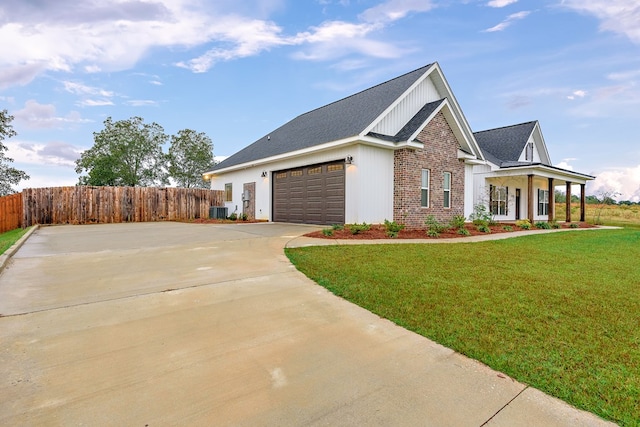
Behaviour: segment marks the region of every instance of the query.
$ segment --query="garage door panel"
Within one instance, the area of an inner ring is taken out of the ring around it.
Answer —
[[[320,165],[316,165],[284,171],[274,173],[274,186],[273,215],[274,221],[319,224],[344,224],[345,206],[345,172],[344,163],[339,162]]]

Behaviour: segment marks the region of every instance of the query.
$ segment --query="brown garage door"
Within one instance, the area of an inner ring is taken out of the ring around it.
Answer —
[[[274,221],[281,222],[319,224],[343,224],[345,217],[345,163],[341,161],[274,172],[273,177]]]

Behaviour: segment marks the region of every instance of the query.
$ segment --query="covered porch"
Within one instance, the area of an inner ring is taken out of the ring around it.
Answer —
[[[551,166],[539,164],[504,167],[485,175],[485,182],[489,190],[489,208],[498,220],[511,220],[528,219],[532,223],[539,221],[556,221],[555,189],[560,186],[564,189],[566,196],[566,222],[577,220],[585,222],[586,200],[586,183],[596,177]],[[579,193],[580,207],[579,218],[572,217],[571,206],[571,201],[573,186],[579,186]],[[500,204],[504,198],[504,209]]]

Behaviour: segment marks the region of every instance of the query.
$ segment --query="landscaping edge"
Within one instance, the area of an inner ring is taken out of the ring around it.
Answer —
[[[0,256],[0,273],[1,273],[11,258],[24,243],[40,226],[39,224],[36,224],[15,243]]]

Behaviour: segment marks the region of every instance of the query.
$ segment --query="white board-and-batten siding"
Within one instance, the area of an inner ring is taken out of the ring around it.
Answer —
[[[443,98],[433,83],[431,77],[427,77],[411,92],[398,103],[392,109],[372,130],[372,132],[393,136],[397,134],[422,107],[426,104]]]

